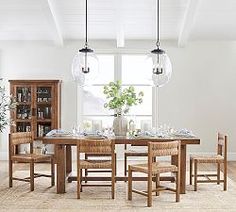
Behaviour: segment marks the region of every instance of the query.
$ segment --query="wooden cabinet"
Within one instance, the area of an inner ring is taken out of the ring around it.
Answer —
[[[24,132],[33,131],[36,139],[40,140],[48,132],[52,129],[56,129],[60,128],[61,124],[60,98],[61,88],[61,82],[58,80],[9,80],[10,84],[10,90],[11,94],[15,97],[18,103],[17,108],[11,112],[11,118],[14,122],[14,124],[11,128],[11,132]]]

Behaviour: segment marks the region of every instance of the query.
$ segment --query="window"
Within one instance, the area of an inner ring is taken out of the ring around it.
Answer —
[[[94,80],[93,85],[88,87],[84,89],[83,94],[82,112],[83,114],[82,119],[85,120],[91,124],[93,119],[94,120],[102,120],[102,123],[103,127],[108,127],[109,125],[112,126],[113,116],[113,112],[108,110],[104,108],[104,105],[106,101],[106,99],[103,93],[103,89],[104,85],[107,85],[110,81],[114,81],[114,55],[98,55],[99,63],[99,76]]]
[[[92,121],[97,120],[102,120],[102,127],[112,127],[113,118],[113,111],[103,108],[106,101],[105,95],[103,93],[103,86],[108,84],[111,81],[121,80],[122,82],[123,88],[130,86],[134,86],[137,93],[141,91],[144,91],[143,103],[136,106],[131,107],[129,114],[127,116],[128,119],[132,119],[135,121],[137,129],[141,127],[142,123],[147,122],[151,125],[152,117],[152,87],[148,85],[148,74],[150,73],[151,67],[147,66],[147,64],[145,60],[146,56],[144,55],[111,55],[98,55],[99,63],[99,75],[95,81],[94,79],[93,86],[88,87],[83,90],[82,113],[82,120],[89,122],[92,128]]]
[[[148,85],[148,74],[146,73],[150,72],[151,68],[152,67],[147,67],[147,64],[145,60],[146,56],[144,55],[122,55],[121,64],[122,62],[122,72],[121,74],[122,78],[122,82],[124,86],[133,86],[137,92],[143,91],[144,92],[143,103],[136,106],[131,107],[130,111],[128,116],[130,116],[130,119],[135,119],[136,127],[139,128],[141,127],[141,120],[146,121],[144,120],[151,122],[152,118],[152,87]]]

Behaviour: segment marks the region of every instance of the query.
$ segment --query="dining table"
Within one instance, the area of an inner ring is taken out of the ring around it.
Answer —
[[[72,176],[72,146],[76,146],[78,142],[82,139],[86,139],[86,137],[76,136],[46,136],[42,139],[44,144],[54,144],[54,152],[55,164],[57,165],[56,169],[57,173],[56,185],[56,189],[57,193],[61,194],[66,192],[66,180],[70,181],[77,180],[76,176]],[[116,146],[117,145],[127,144],[145,146],[150,142],[161,142],[179,140],[181,143],[181,156],[180,175],[180,193],[182,194],[186,193],[186,168],[187,146],[192,145],[200,144],[200,138],[193,136],[186,136],[154,137],[128,137],[116,136],[109,139],[114,140]],[[83,180],[90,181],[104,181],[112,179],[109,177],[88,176],[87,178],[83,177]],[[174,182],[174,176],[162,176],[160,180],[169,181]],[[127,177],[123,176],[116,176],[116,181],[127,181]],[[172,155],[171,160],[171,164],[177,164],[177,157]],[[146,177],[135,177],[134,181],[135,180],[146,180]]]

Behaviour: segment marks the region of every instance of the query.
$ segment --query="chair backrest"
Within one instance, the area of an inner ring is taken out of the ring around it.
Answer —
[[[33,132],[15,132],[17,133],[13,133],[9,134],[9,158],[12,155],[14,155],[17,147],[17,145],[24,144],[30,144],[30,153],[34,152],[33,151]]]
[[[79,139],[77,145],[77,150],[78,154],[82,153],[93,154],[104,154],[102,153],[110,154],[114,153],[115,145],[114,146],[114,141],[108,140],[110,139],[97,140],[83,139]]]
[[[225,160],[227,160],[227,142],[228,138],[227,135],[220,133],[218,133],[217,137],[218,141],[217,150],[217,154],[224,156]]]
[[[148,152],[151,157],[162,156],[169,156],[178,155],[179,153],[180,145],[180,141],[171,141],[169,142],[149,142],[148,145]]]
[[[181,161],[180,155],[181,145],[181,141],[175,140],[177,141],[163,142],[149,142],[148,145],[148,164],[149,170],[152,170],[152,164],[154,160],[155,157],[166,156],[176,156],[177,158],[176,162],[177,162],[176,166],[180,167],[180,159]]]
[[[12,145],[17,145],[21,144],[32,143],[33,141],[33,137],[31,132],[15,132],[17,133],[13,133],[9,134],[9,141],[10,141]]]

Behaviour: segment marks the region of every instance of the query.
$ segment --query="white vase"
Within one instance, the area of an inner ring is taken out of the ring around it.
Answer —
[[[114,119],[113,123],[113,127],[115,135],[116,136],[126,136],[128,128],[128,123],[127,119],[123,116],[118,116]]]

